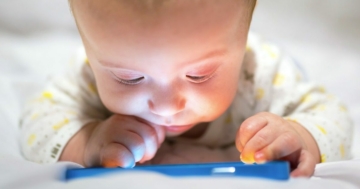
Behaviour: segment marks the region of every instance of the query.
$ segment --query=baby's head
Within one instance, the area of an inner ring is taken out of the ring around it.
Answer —
[[[95,78],[100,97],[105,106],[114,113],[126,115],[133,115],[153,124],[168,126],[168,135],[179,135],[199,123],[212,121],[221,115],[230,105],[237,91],[239,74],[244,54],[249,27],[256,0],[110,0],[71,0],[71,5]]]

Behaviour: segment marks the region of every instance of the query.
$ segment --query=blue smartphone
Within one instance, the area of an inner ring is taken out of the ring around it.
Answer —
[[[81,178],[101,176],[105,175],[109,173],[122,172],[147,171],[160,173],[169,176],[178,177],[201,176],[221,176],[250,177],[271,179],[278,180],[288,180],[290,176],[290,167],[288,162],[282,161],[275,161],[262,164],[253,164],[251,165],[240,162],[212,163],[190,164],[155,165],[137,166],[133,168],[82,168],[70,169],[66,170],[66,180],[69,180]]]

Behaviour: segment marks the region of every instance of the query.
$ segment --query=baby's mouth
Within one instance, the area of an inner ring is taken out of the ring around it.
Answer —
[[[166,123],[159,124],[155,123],[142,119],[142,121],[147,123],[151,125],[155,125],[164,127],[166,131],[171,132],[177,133],[184,132],[192,128],[195,124],[178,125],[173,124],[170,122],[166,121]]]
[[[173,125],[164,126],[166,130],[170,132],[174,132],[178,133],[179,132],[183,132],[188,130],[194,126],[193,124],[188,124],[190,125],[180,125],[182,126],[177,125],[171,126]]]

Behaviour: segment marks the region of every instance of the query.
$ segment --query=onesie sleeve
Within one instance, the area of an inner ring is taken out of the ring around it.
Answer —
[[[351,158],[351,151],[353,124],[351,120],[346,107],[338,98],[331,94],[326,92],[325,88],[312,82],[308,82],[304,79],[304,75],[300,66],[289,56],[281,52],[277,47],[267,43],[259,43],[251,50],[256,51],[256,56],[257,62],[254,81],[253,95],[254,99],[254,113],[266,111],[279,115],[289,120],[297,122],[303,126],[310,132],[317,142],[321,156],[321,162],[335,161],[340,160]]]
[[[95,80],[90,66],[86,58],[84,50],[81,50],[78,57],[71,63],[67,72],[61,75],[51,78],[44,90],[39,93],[26,104],[21,118],[20,129],[21,127],[20,142],[23,155],[28,160],[40,163],[52,163],[58,161],[62,151],[69,140],[85,125],[93,121],[105,119],[108,113],[99,98],[96,88]]]

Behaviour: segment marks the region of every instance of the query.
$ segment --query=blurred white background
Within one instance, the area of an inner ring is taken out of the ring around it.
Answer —
[[[348,106],[356,125],[360,128],[360,73],[360,23],[360,0],[259,0],[253,20],[252,30],[260,34],[279,45],[297,59],[303,66],[307,73],[309,79],[324,84],[330,92],[340,96]],[[41,79],[45,79],[47,74],[53,74],[63,69],[64,65],[68,63],[72,55],[81,43],[73,20],[67,4],[67,0],[1,0],[0,7],[0,74],[5,75],[10,73],[14,74],[32,73]],[[356,143],[360,145],[360,138],[356,137]]]

